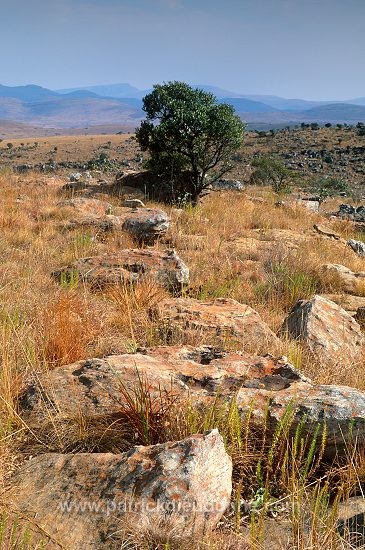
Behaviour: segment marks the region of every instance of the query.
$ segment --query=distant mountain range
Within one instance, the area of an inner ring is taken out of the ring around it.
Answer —
[[[84,128],[94,126],[108,125],[135,128],[144,116],[142,109],[142,98],[151,90],[141,90],[126,83],[65,89],[55,91],[34,85],[12,87],[0,85],[0,121],[11,121],[46,128]],[[365,96],[344,101],[311,101],[300,99],[288,99],[276,96],[264,95],[245,95],[203,84],[197,84],[196,86],[214,94],[220,102],[232,104],[239,115],[252,127],[262,128],[265,124],[271,127],[296,124],[301,122],[336,123],[354,123],[365,120]]]

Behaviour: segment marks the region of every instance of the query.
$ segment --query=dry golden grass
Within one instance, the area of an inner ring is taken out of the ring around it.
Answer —
[[[74,288],[56,283],[50,276],[52,270],[80,257],[118,251],[118,247],[131,247],[131,239],[111,234],[94,240],[86,230],[61,231],[61,225],[70,213],[56,206],[60,199],[59,184],[51,178],[49,186],[37,173],[22,179],[6,173],[0,177],[1,196],[0,205],[0,350],[1,358],[0,381],[0,487],[17,462],[27,455],[45,451],[78,452],[83,450],[120,452],[128,447],[127,435],[117,425],[89,423],[82,415],[73,419],[62,419],[62,411],[36,434],[30,434],[17,413],[17,398],[29,379],[45,370],[89,357],[99,357],[112,353],[134,352],[139,347],[178,342],[197,344],[205,343],[203,333],[194,332],[177,335],[155,322],[149,313],[167,294],[150,280],[133,287],[114,288],[104,293],[94,292],[80,283]],[[296,301],[319,292],[330,293],[342,290],[340,282],[321,272],[322,263],[340,263],[355,271],[365,271],[365,262],[343,244],[319,236],[312,231],[313,224],[324,221],[320,216],[301,209],[275,206],[275,198],[268,189],[250,190],[251,199],[245,194],[215,193],[207,197],[195,208],[170,211],[174,222],[168,239],[191,270],[191,283],[186,295],[203,300],[218,297],[229,297],[254,307],[273,330],[279,329],[286,314]],[[359,357],[359,364],[347,369],[320,364],[301,344],[283,341],[282,350],[298,368],[318,382],[345,384],[365,390],[363,375],[364,358]],[[207,542],[190,542],[189,548],[260,548],[266,545],[251,537],[230,532],[214,534]],[[364,479],[365,461],[356,455],[338,475],[338,485],[346,485],[349,494],[357,491]],[[292,538],[287,548],[319,548],[328,549],[347,548],[319,538],[320,527],[314,525],[310,539],[303,537],[303,528],[298,528],[296,541]],[[161,540],[161,528],[156,535],[148,527],[143,542],[134,533],[135,547],[143,548],[175,548]],[[346,239],[354,235],[353,225],[337,221],[332,227]],[[252,468],[254,457],[248,452],[242,459],[244,467]],[[295,246],[288,247],[284,239],[291,231]],[[159,242],[154,248],[167,248],[167,242]],[[171,431],[171,438],[185,434]],[[311,498],[309,487],[306,495]]]

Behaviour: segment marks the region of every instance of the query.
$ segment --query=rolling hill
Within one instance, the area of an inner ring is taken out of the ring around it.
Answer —
[[[118,84],[65,89],[57,92],[37,85],[17,86],[13,87],[0,85],[0,120],[45,128],[72,129],[108,125],[135,128],[144,116],[142,109],[142,98],[149,90],[140,90],[126,83]],[[256,95],[245,96],[214,86],[201,84],[196,86],[216,95],[219,102],[231,104],[242,119],[249,123],[251,128],[261,128],[265,125],[272,127],[297,124],[301,122],[336,123],[354,123],[365,120],[365,97],[343,102],[320,102],[297,99],[287,99],[276,96]]]

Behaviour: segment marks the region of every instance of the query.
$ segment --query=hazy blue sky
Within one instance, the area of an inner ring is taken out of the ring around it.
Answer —
[[[8,85],[35,83],[48,87],[57,88],[96,84],[127,82],[140,88],[148,88],[154,83],[175,79],[215,85],[242,93],[272,94],[311,99],[347,99],[365,95],[365,0],[0,0],[1,41],[0,70],[0,83]]]

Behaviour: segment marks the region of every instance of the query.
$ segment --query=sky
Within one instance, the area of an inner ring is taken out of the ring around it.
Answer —
[[[38,84],[53,89],[101,84],[126,83],[145,89],[156,83],[172,80],[214,85],[243,94],[267,94],[293,98],[324,100],[340,100],[365,96],[365,0],[0,0],[0,34],[1,38],[0,83],[6,85]]]

